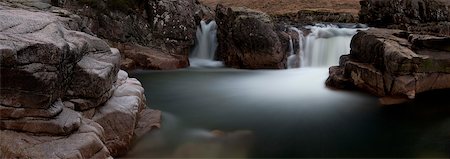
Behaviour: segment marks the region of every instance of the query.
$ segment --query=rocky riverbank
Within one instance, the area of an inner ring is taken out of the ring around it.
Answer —
[[[354,36],[351,45],[351,53],[341,57],[339,66],[330,68],[330,76],[327,81],[328,86],[340,88],[351,88],[355,87],[381,97],[387,97],[382,99],[382,104],[394,104],[399,101],[405,101],[393,99],[414,99],[416,94],[432,90],[443,89],[450,88],[450,52],[450,37],[439,37],[428,35],[421,35],[399,30],[379,29],[368,29],[370,30],[360,32]]]
[[[431,90],[446,89],[450,88],[449,82],[450,80],[450,54],[449,50],[450,42],[449,31],[447,25],[449,21],[449,2],[442,0],[431,0],[403,1],[397,0],[389,1],[361,0],[360,21],[376,27],[384,27],[388,29],[379,29],[373,28],[366,31],[362,31],[353,37],[351,45],[351,51],[349,55],[345,55],[341,57],[339,66],[330,68],[330,76],[326,82],[328,86],[339,88],[357,88],[371,93],[380,97],[383,104],[394,104],[406,101],[406,99],[414,99],[417,94]],[[398,28],[404,30],[396,30],[392,28]]]
[[[98,38],[79,31],[87,29],[80,22],[80,17],[65,10],[39,1],[25,2],[0,2],[0,70],[1,85],[0,90],[0,158],[106,158],[125,154],[130,146],[132,141],[155,127],[159,127],[161,112],[147,108],[143,89],[139,81],[128,77],[128,74],[120,69],[120,54],[118,50],[109,47],[107,43]]]

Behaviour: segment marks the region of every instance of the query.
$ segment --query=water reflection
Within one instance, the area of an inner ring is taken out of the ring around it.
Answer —
[[[192,69],[172,71],[148,71],[132,74],[142,82],[146,91],[147,98],[152,107],[163,111],[163,122],[161,130],[150,133],[135,146],[126,157],[236,157],[240,158],[281,157],[448,157],[450,150],[450,106],[439,104],[435,101],[445,101],[445,97],[439,97],[435,94],[418,96],[415,102],[397,106],[381,107],[378,103],[378,99],[364,93],[332,90],[325,88],[324,82],[328,75],[327,69],[302,68],[282,71],[257,71],[226,69]],[[439,95],[449,95],[440,91]]]

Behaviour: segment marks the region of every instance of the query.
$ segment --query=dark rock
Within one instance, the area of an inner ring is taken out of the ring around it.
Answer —
[[[450,9],[449,11],[450,1],[446,0],[417,0],[413,1],[393,0],[386,1],[374,0],[360,0],[361,8],[359,15],[359,19],[361,23],[366,23],[372,26],[407,30],[412,31],[448,35],[450,35]]]
[[[146,56],[155,57],[152,59],[165,60],[162,62],[156,61],[148,66],[139,62],[135,62],[129,61],[134,59],[123,56],[127,66],[122,68],[132,69],[130,68],[159,69],[170,69],[190,66],[184,62],[181,64],[177,62],[163,62],[168,58],[175,55],[179,62],[187,59],[191,49],[194,45],[195,37],[197,26],[202,19],[210,19],[214,18],[213,12],[207,7],[201,4],[196,0],[181,0],[175,1],[171,0],[133,1],[129,1],[124,5],[122,9],[115,7],[108,1],[93,1],[93,3],[86,3],[74,0],[66,0],[63,6],[81,16],[81,20],[88,29],[79,31],[91,32],[101,38],[106,39],[110,42],[115,44],[132,45],[147,47],[156,51],[146,52]],[[130,50],[123,50],[125,47],[119,47],[120,52],[125,53]],[[155,66],[159,64],[164,66]]]
[[[195,11],[196,7],[194,1],[190,0],[181,0],[177,1],[163,0],[158,0],[154,1],[149,1],[149,8],[146,10],[149,17],[150,24],[153,28],[153,35],[155,39],[160,39],[155,43],[162,46],[162,50],[167,51],[172,54],[188,55],[195,39],[194,35],[196,31],[197,25],[195,22]]]
[[[353,86],[381,97],[389,97],[385,99],[407,98],[412,99],[419,93],[432,90],[450,88],[450,53],[446,45],[439,45],[448,43],[448,37],[438,37],[427,35],[418,35],[398,30],[378,29],[370,29],[366,31],[361,31],[352,39],[350,55],[344,55],[340,61],[340,66],[330,68],[330,76],[327,82],[327,86],[336,87],[346,86],[350,83]],[[387,103],[393,100],[383,100]]]
[[[277,33],[274,31],[275,27],[268,15],[264,13],[252,10],[241,8],[230,8],[220,5],[216,6],[216,20],[218,24],[218,41],[220,41],[217,51],[217,55],[219,59],[224,61],[225,65],[236,68],[261,69],[280,69],[286,67],[286,53],[279,38]]]

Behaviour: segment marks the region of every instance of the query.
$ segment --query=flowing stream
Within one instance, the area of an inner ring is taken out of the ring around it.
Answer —
[[[161,129],[153,131],[137,142],[125,158],[173,158],[194,157],[217,158],[221,157],[232,158],[333,157],[410,157],[450,157],[450,107],[448,107],[448,100],[446,96],[449,92],[434,92],[418,95],[415,101],[401,105],[389,106],[380,106],[376,97],[356,91],[331,90],[324,85],[329,72],[326,66],[337,64],[340,55],[349,53],[349,40],[356,33],[355,29],[341,29],[331,26],[311,27],[311,33],[305,37],[299,29],[291,28],[299,33],[302,51],[297,53],[291,50],[290,55],[294,62],[287,62],[295,67],[287,70],[241,70],[225,68],[216,68],[221,62],[214,61],[215,37],[210,35],[216,27],[214,22],[206,23],[202,22],[197,35],[199,47],[193,51],[190,68],[171,71],[136,71],[129,74],[139,79],[145,88],[148,105],[163,112]],[[300,64],[302,68],[294,68]]]

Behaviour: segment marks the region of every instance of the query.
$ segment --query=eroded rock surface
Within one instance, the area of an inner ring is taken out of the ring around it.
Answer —
[[[419,93],[432,90],[450,88],[450,51],[448,47],[450,42],[450,37],[440,37],[414,34],[399,30],[377,29],[370,29],[366,31],[361,31],[354,36],[351,45],[351,53],[341,57],[339,66],[330,68],[330,76],[327,81],[328,86],[341,88],[350,87],[356,87],[381,97],[407,98],[412,99]]]
[[[266,13],[243,8],[231,8],[220,5],[218,5],[216,9],[216,20],[218,24],[218,41],[220,41],[217,51],[217,55],[219,59],[224,61],[225,65],[235,68],[258,69],[278,69],[286,67],[286,53],[284,49],[270,17]]]
[[[11,4],[0,2],[0,69],[0,142],[0,158],[107,158],[113,156],[118,156],[125,153],[130,145],[133,138],[136,138],[135,129],[139,129],[139,134],[143,134],[154,126],[158,128],[160,114],[154,112],[151,121],[141,121],[141,115],[148,119],[149,110],[146,106],[144,91],[139,81],[128,77],[127,72],[119,71],[120,55],[119,50],[110,48],[107,43],[96,37],[82,32],[70,30],[71,27],[79,27],[69,21],[78,21],[66,16],[61,16],[60,12],[44,12],[39,9],[30,9],[31,11],[15,8]]]

